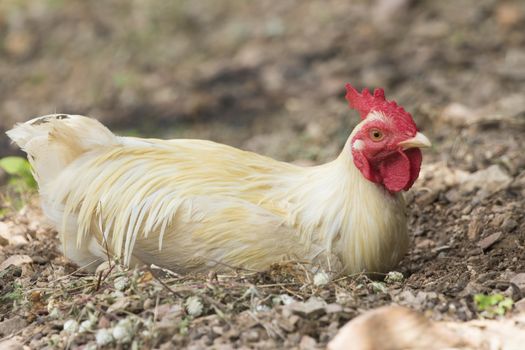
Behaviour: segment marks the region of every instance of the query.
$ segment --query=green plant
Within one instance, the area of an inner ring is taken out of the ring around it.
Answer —
[[[178,324],[180,334],[184,335],[188,334],[189,330],[190,320],[186,317],[185,317],[180,321],[179,326]]]
[[[35,189],[37,186],[36,182],[32,176],[31,167],[29,163],[25,158],[12,156],[0,159],[0,166],[10,177],[8,183],[19,191],[23,191],[27,189]]]
[[[22,285],[18,284],[15,284],[12,291],[6,293],[0,297],[0,300],[5,301],[18,301],[22,300],[24,296],[23,292]]]
[[[491,318],[497,315],[500,316],[504,315],[506,312],[512,309],[513,303],[512,299],[500,294],[487,295],[483,294],[475,294],[474,297],[474,301],[477,309],[481,314],[482,316]]]
[[[375,293],[386,293],[388,292],[388,288],[386,287],[385,283],[376,281],[372,281],[371,284],[372,288]]]

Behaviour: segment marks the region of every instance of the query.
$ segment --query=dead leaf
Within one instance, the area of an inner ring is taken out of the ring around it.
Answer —
[[[299,345],[299,349],[302,350],[309,350],[318,349],[316,340],[309,336],[305,335],[301,338],[301,340]]]
[[[118,299],[112,304],[111,304],[107,310],[108,313],[113,313],[117,311],[127,310],[125,309],[130,305],[130,301],[129,299],[125,297],[122,297]]]
[[[21,266],[25,264],[29,264],[33,262],[32,258],[27,255],[12,255],[3,262],[0,265],[0,271],[2,271],[6,269],[11,265],[16,266]]]
[[[17,246],[24,245],[28,243],[27,239],[20,233],[24,232],[11,224],[7,224],[3,222],[0,222],[0,245],[6,245],[8,244]]]
[[[308,318],[309,317],[314,318],[326,313],[325,306],[326,308],[326,302],[322,299],[311,297],[308,301],[304,302],[295,302],[287,306],[293,313],[298,315],[302,317]]]
[[[469,223],[467,235],[469,240],[474,241],[478,238],[481,233],[483,228],[483,224],[481,220],[477,218],[475,218]]]
[[[139,285],[140,284],[150,282],[154,278],[151,272],[150,271],[146,271],[138,280]]]
[[[15,333],[20,330],[24,328],[27,324],[27,322],[22,318],[18,316],[13,317],[2,322],[0,322],[0,335],[2,336],[6,336]]]
[[[525,294],[525,273],[519,273],[510,279],[511,284],[512,283],[513,283],[520,289],[521,293]]]
[[[483,250],[485,250],[489,248],[494,244],[500,240],[502,236],[502,233],[500,232],[496,232],[481,240],[478,244],[479,247]]]

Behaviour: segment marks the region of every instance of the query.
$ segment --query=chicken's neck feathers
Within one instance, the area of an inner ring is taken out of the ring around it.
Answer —
[[[380,269],[385,268],[372,262],[382,260],[387,264],[398,257],[377,257],[387,251],[382,248],[382,240],[388,245],[405,245],[404,238],[406,228],[404,214],[404,203],[402,194],[392,194],[380,186],[367,180],[354,165],[348,144],[334,161],[315,167],[307,168],[302,176],[293,183],[285,194],[286,198],[281,198],[288,206],[288,224],[298,226],[302,241],[306,244],[315,243],[324,246],[327,254],[334,253],[343,256],[344,264],[355,268]]]

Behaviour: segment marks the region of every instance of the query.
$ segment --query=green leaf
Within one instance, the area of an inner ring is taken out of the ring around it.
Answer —
[[[22,285],[20,284],[15,283],[14,286],[13,290],[0,296],[0,300],[3,301],[10,301],[8,302],[22,300],[24,295],[23,292]]]
[[[505,299],[498,303],[497,314],[499,315],[503,315],[508,311],[512,309],[513,304],[513,300],[509,298],[505,298]]]
[[[36,188],[37,186],[36,182],[32,176],[31,167],[29,163],[25,158],[12,156],[0,159],[0,168],[4,169],[12,177],[9,182],[9,183],[16,186],[24,185],[30,188]]]
[[[372,288],[375,293],[387,293],[388,291],[388,290],[385,284],[381,282],[373,281],[371,284]]]
[[[0,159],[0,167],[4,169],[8,174],[13,175],[19,175],[25,172],[28,168],[28,163],[26,159],[19,157],[11,156],[13,157],[7,157]]]
[[[476,305],[477,310],[482,313],[482,315],[489,317],[493,317],[497,315],[503,316],[507,311],[512,309],[513,304],[513,300],[501,294],[486,295],[482,294],[475,294],[474,297],[474,301]]]

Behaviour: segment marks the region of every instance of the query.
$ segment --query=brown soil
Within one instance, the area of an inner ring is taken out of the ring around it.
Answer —
[[[260,1],[243,4],[232,0],[206,2],[180,1],[168,5],[161,1],[145,2],[25,1],[5,0],[0,5],[0,132],[27,118],[56,111],[92,115],[125,134],[166,137],[209,138],[285,160],[318,163],[335,157],[358,118],[348,110],[342,95],[345,81],[360,87],[384,87],[389,98],[394,98],[413,114],[419,127],[433,140],[434,148],[425,153],[422,175],[407,197],[411,215],[412,248],[397,269],[406,277],[401,281],[379,283],[361,275],[341,278],[319,287],[300,265],[281,265],[265,272],[234,271],[226,275],[177,276],[164,271],[145,269],[126,271],[114,266],[108,275],[84,275],[60,255],[56,234],[46,227],[35,202],[0,219],[0,225],[25,240],[16,245],[0,239],[0,260],[26,254],[32,261],[0,270],[0,339],[13,333],[30,348],[94,347],[99,329],[120,329],[125,336],[107,347],[215,348],[323,348],[344,323],[367,310],[395,302],[423,312],[434,319],[467,320],[481,317],[472,300],[476,293],[502,293],[524,308],[525,286],[516,282],[515,275],[525,272],[525,35],[525,4],[520,1],[467,0],[459,2],[415,1]],[[63,328],[67,320],[92,322],[85,332],[70,334]],[[0,135],[0,156],[18,152]],[[196,311],[186,306],[191,296],[198,296]],[[310,310],[303,310],[304,304],[288,304],[290,297],[297,302],[310,301]]]

